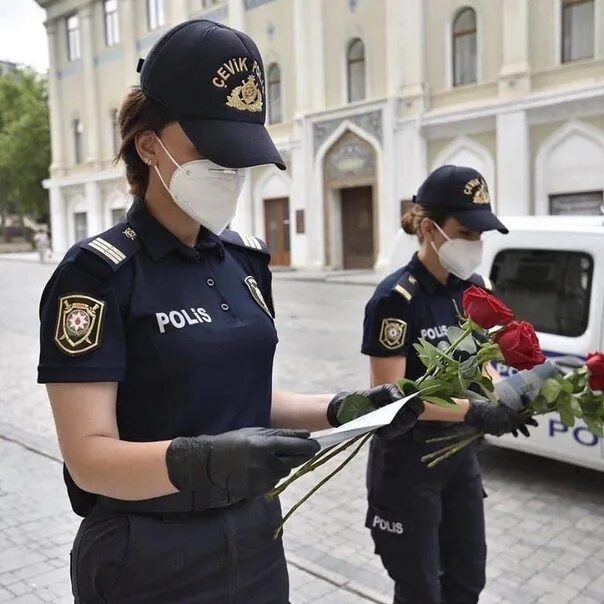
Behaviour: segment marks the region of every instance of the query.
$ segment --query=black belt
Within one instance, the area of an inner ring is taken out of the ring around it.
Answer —
[[[210,494],[198,492],[181,492],[169,495],[150,499],[133,501],[116,499],[99,495],[98,502],[103,506],[109,509],[126,513],[153,514],[163,514],[189,512],[202,512],[211,509],[228,506],[231,502],[224,500],[211,500]]]

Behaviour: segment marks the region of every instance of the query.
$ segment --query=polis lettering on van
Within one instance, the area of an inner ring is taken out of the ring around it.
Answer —
[[[597,445],[599,441],[599,437],[595,435],[585,426],[575,426],[572,430],[572,437],[578,444],[587,447],[592,447]],[[549,436],[554,437],[558,434],[563,434],[568,433],[570,429],[560,421],[553,419],[549,420]]]
[[[159,331],[162,334],[166,332],[166,326],[170,325],[177,329],[181,329],[186,326],[207,323],[211,323],[212,319],[204,308],[191,308],[189,309],[174,310],[167,312],[160,312],[156,313],[156,318]]]
[[[447,325],[442,325],[440,326],[436,326],[421,330],[421,338],[429,340],[435,340],[445,338],[447,337]]]

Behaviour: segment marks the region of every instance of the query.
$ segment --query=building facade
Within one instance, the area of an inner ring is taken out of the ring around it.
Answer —
[[[51,177],[45,184],[49,190],[54,248],[59,254],[79,239],[111,227],[130,203],[122,170],[111,163],[119,142],[114,116],[127,87],[137,84],[136,63],[169,26],[188,18],[206,17],[248,32],[257,43],[265,61],[269,128],[289,169],[284,173],[271,166],[250,169],[233,226],[267,240],[275,265],[333,269],[384,268],[405,207],[428,172],[443,163],[469,164],[485,174],[497,213],[504,215],[600,213],[604,188],[604,0],[36,0],[46,10],[49,47],[52,150]]]

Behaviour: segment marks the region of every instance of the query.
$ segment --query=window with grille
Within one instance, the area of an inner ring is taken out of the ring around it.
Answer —
[[[82,163],[83,159],[83,126],[81,120],[76,118],[72,123],[73,132],[74,152],[74,159],[76,164]]]
[[[582,59],[589,59],[594,57],[594,0],[563,0],[562,5],[562,62],[569,62]]]
[[[153,30],[164,25],[165,21],[164,0],[147,0],[147,4],[148,26],[150,30]]]
[[[604,191],[598,191],[576,192],[570,193],[549,195],[550,214],[557,215],[600,215],[603,213],[604,199],[603,200]]]
[[[86,212],[77,212],[73,214],[74,222],[74,231],[75,241],[79,241],[84,239],[88,236],[87,229],[87,216]]]
[[[348,102],[354,102],[363,100],[366,96],[365,65],[365,49],[363,41],[357,38],[351,41],[348,48],[347,57]]]
[[[462,8],[455,18],[453,25],[453,85],[456,86],[473,83],[477,82],[477,29],[476,12],[471,8]]]
[[[269,123],[272,124],[282,122],[281,80],[280,69],[277,63],[270,64],[268,71],[268,101]]]
[[[103,4],[105,32],[105,42],[107,46],[112,46],[120,42],[119,31],[119,25],[118,4],[118,0],[105,0]]]
[[[69,61],[75,61],[81,57],[80,39],[79,18],[77,15],[71,15],[66,19],[67,33],[67,52]]]

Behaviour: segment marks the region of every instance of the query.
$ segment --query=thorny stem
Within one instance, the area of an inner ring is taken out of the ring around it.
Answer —
[[[372,435],[374,433],[370,432],[361,436],[355,437],[350,444],[362,438],[362,440],[350,455],[332,472],[311,489],[306,495],[291,508],[274,531],[273,538],[277,539],[282,531],[284,524],[303,503],[307,500],[328,481],[346,466],[358,453],[362,447]]]
[[[443,454],[428,463],[427,467],[431,469],[438,464],[447,459],[453,455],[473,442],[484,436],[484,432],[476,434],[465,440],[452,446],[437,452]],[[426,458],[422,458],[423,461]]]

